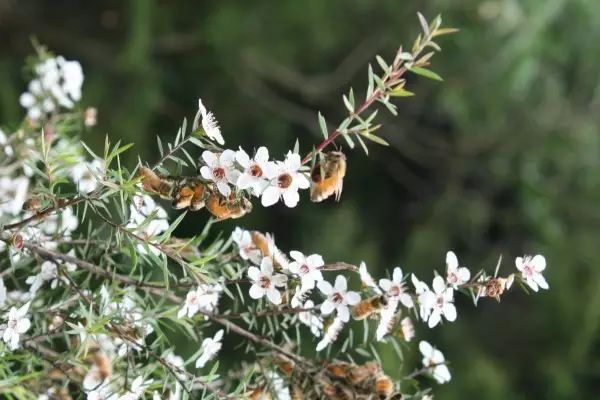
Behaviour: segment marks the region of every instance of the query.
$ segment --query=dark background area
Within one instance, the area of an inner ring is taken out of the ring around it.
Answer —
[[[22,60],[32,52],[32,36],[57,53],[81,62],[86,75],[83,104],[99,108],[99,124],[83,140],[100,149],[107,133],[112,141],[136,142],[127,164],[133,167],[138,155],[149,163],[158,159],[155,135],[171,140],[184,117],[193,118],[199,96],[219,118],[228,147],[267,145],[277,159],[299,139],[303,154],[320,141],[316,113],[322,111],[332,127],[345,117],[341,96],[351,84],[357,93],[364,93],[368,65],[377,53],[389,59],[400,44],[410,45],[418,31],[417,10],[431,18],[441,12],[446,25],[462,29],[458,34],[438,40],[445,51],[433,58],[433,69],[445,78],[443,84],[421,78],[408,81],[416,97],[400,100],[398,119],[383,113],[381,133],[392,147],[371,146],[369,158],[359,149],[348,153],[348,171],[341,203],[310,204],[306,193],[297,209],[256,207],[252,214],[242,220],[217,224],[216,230],[228,234],[236,225],[273,232],[281,248],[321,253],[327,261],[367,262],[374,275],[381,276],[397,264],[429,281],[433,268],[443,272],[445,251],[452,248],[465,266],[492,272],[499,255],[504,255],[502,273],[513,272],[515,255],[544,253],[549,264],[546,275],[552,290],[529,297],[516,290],[501,302],[483,301],[476,310],[465,297],[458,300],[459,321],[431,331],[419,325],[417,334],[439,345],[451,362],[452,382],[434,390],[439,399],[595,399],[600,388],[600,270],[598,264],[600,177],[600,4],[595,0],[379,1],[354,0],[252,1],[60,1],[0,0],[0,122],[16,125],[23,115],[17,99],[26,86]],[[183,236],[195,233],[209,217],[203,212],[187,216],[179,232]],[[412,368],[391,361],[385,367],[391,372]]]

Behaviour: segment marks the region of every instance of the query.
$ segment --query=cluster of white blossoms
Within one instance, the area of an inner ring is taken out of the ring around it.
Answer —
[[[282,304],[282,292],[295,287],[290,303],[291,307],[303,309],[298,313],[298,320],[309,328],[314,335],[322,338],[317,344],[317,351],[324,349],[335,341],[352,314],[350,310],[361,302],[361,293],[348,289],[346,277],[340,274],[336,277],[333,285],[323,278],[322,270],[325,265],[323,258],[317,254],[306,256],[298,251],[290,251],[291,263],[276,247],[272,237],[236,228],[232,237],[237,246],[241,258],[255,264],[248,267],[247,274],[251,282],[249,294],[254,299],[266,298],[275,306]],[[406,277],[399,267],[394,268],[391,278],[382,278],[377,282],[370,274],[365,263],[361,263],[357,271],[363,285],[363,291],[370,291],[382,300],[378,311],[379,319],[376,335],[377,341],[384,341],[398,321],[402,336],[407,341],[411,341],[415,334],[414,324],[409,316],[402,318],[401,306],[407,309],[417,308],[419,316],[431,329],[441,323],[443,318],[450,322],[457,320],[457,312],[454,303],[454,291],[467,288],[470,283],[480,292],[486,292],[485,284],[470,281],[471,273],[469,269],[460,265],[454,252],[448,251],[446,255],[446,277],[435,275],[431,287],[412,274],[413,292],[405,284]],[[516,263],[521,279],[534,290],[549,287],[541,273],[545,267],[545,258],[539,255],[534,257],[517,257]],[[424,341],[419,346],[424,358],[423,363],[433,377],[441,384],[450,380],[450,374],[441,352]],[[503,290],[509,288],[515,277],[512,273],[507,279],[488,277],[485,283],[500,281]],[[308,298],[316,286],[324,300],[319,304]],[[323,333],[323,319],[333,314],[333,318]],[[362,293],[366,299],[368,293]]]
[[[148,240],[148,244],[138,243],[135,248],[142,254],[147,254],[147,249],[152,253],[156,255],[161,254],[160,249],[156,248],[150,240],[164,232],[169,228],[168,215],[164,208],[156,204],[155,200],[151,196],[145,195],[136,195],[133,200],[133,204],[130,205],[130,213],[129,222],[125,227],[142,236],[143,239]]]
[[[8,346],[10,350],[16,350],[20,345],[20,336],[29,330],[31,323],[27,315],[30,305],[30,301],[18,308],[14,307],[11,307],[8,313],[4,315],[5,323],[0,326],[0,332],[2,332],[2,339]],[[1,287],[4,287],[3,282]]]
[[[57,111],[61,107],[68,109],[72,109],[77,101],[81,99],[81,90],[84,78],[83,72],[80,63],[76,61],[67,61],[61,56],[48,58],[34,66],[34,79],[29,82],[28,90],[21,95],[19,100],[22,107],[26,108],[28,117],[32,120],[36,121],[48,114]]]
[[[216,152],[207,150],[202,153],[202,160],[203,164],[200,168],[200,173],[203,178],[214,183],[220,193],[227,198],[234,190],[241,190],[248,191],[252,196],[261,197],[261,204],[266,207],[273,205],[282,199],[286,206],[295,207],[299,201],[299,189],[309,189],[310,183],[307,174],[303,169],[300,155],[291,151],[288,152],[283,161],[269,161],[269,153],[266,147],[260,146],[252,157],[242,148],[236,151],[228,149]],[[196,116],[193,129],[197,129],[200,117],[203,129],[208,137],[221,145],[225,143],[219,127],[212,113],[207,111],[200,99],[199,101],[199,111]]]

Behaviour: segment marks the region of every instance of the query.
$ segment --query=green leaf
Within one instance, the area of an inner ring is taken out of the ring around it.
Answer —
[[[414,67],[410,69],[410,71],[418,75],[426,77],[430,79],[436,80],[439,81],[443,81],[442,77],[436,73],[430,70],[420,67]]]
[[[360,135],[374,142],[385,146],[389,146],[389,143],[380,137],[365,131],[366,132],[361,132]]]
[[[399,87],[390,92],[389,95],[395,97],[408,97],[416,95],[414,93],[404,89],[405,88]]]
[[[321,132],[323,135],[325,139],[327,139],[329,135],[329,133],[327,127],[326,121],[322,114],[319,111],[318,116],[319,124]]]

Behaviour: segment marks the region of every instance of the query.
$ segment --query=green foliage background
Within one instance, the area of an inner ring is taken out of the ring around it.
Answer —
[[[514,255],[542,253],[547,256],[550,291],[531,296],[515,293],[499,304],[488,300],[475,309],[461,298],[458,322],[432,331],[419,326],[418,334],[435,342],[451,359],[452,383],[434,390],[439,399],[594,399],[600,386],[600,270],[597,266],[600,219],[600,4],[593,0],[383,1],[352,0],[254,1],[63,1],[1,0],[0,9],[0,121],[15,125],[23,115],[17,100],[24,87],[22,61],[32,51],[31,36],[67,58],[81,60],[86,75],[83,104],[99,107],[99,124],[84,140],[99,149],[105,136],[137,144],[128,161],[158,159],[155,135],[171,139],[184,116],[193,116],[200,95],[220,120],[229,147],[266,145],[279,157],[299,139],[303,153],[319,140],[316,110],[321,110],[333,126],[345,116],[340,96],[351,84],[359,94],[366,83],[367,65],[377,53],[391,58],[400,42],[409,45],[418,31],[417,10],[430,18],[441,12],[446,25],[460,28],[462,32],[440,40],[444,51],[433,59],[433,69],[446,78],[444,84],[417,78],[408,83],[418,96],[400,100],[399,118],[386,117],[381,135],[393,145],[389,149],[372,145],[368,159],[360,150],[348,154],[349,168],[341,203],[311,204],[306,197],[297,209],[255,207],[253,214],[239,221],[218,224],[216,231],[230,232],[235,225],[273,232],[281,248],[322,253],[327,261],[367,262],[375,276],[398,265],[425,278],[435,269],[443,271],[445,251],[453,248],[467,267],[493,269],[499,254],[504,255],[503,271],[512,271]],[[197,232],[209,216],[203,212],[188,216],[178,232],[183,236]],[[391,373],[404,368],[391,356],[385,368]]]

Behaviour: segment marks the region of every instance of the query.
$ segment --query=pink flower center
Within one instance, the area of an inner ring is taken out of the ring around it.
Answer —
[[[535,276],[535,271],[534,267],[529,264],[525,264],[523,270],[523,275],[527,276],[528,277],[532,277],[534,274]]]
[[[261,276],[260,281],[260,286],[264,289],[266,289],[270,287],[271,285],[271,281],[269,277],[265,276]]]
[[[336,292],[332,297],[332,301],[336,304],[341,304],[343,301],[343,296],[340,292]]]
[[[453,272],[452,272],[448,274],[448,281],[453,284],[454,284],[458,283],[458,279],[459,281],[457,274],[456,274]]]
[[[224,179],[225,175],[225,171],[224,168],[220,167],[216,167],[218,168],[214,168],[212,172],[213,172],[213,176],[216,180],[220,180]]]
[[[291,186],[293,179],[291,175],[287,173],[285,173],[278,176],[278,187],[282,189],[286,189]]]
[[[436,305],[440,308],[442,308],[444,306],[445,302],[443,295],[439,295],[436,300]]]
[[[399,296],[402,292],[400,285],[395,285],[390,288],[389,293],[390,296],[395,297]]]
[[[261,168],[258,164],[253,164],[249,169],[249,174],[254,177],[261,177],[263,174],[263,172]]]
[[[299,268],[299,272],[303,274],[307,274],[310,270],[310,268],[305,264],[304,264]]]

